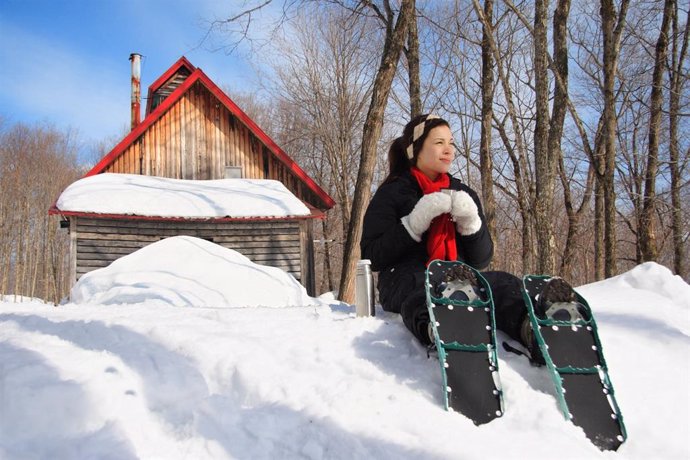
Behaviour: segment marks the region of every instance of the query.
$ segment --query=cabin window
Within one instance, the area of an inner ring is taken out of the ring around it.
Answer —
[[[225,169],[225,178],[227,179],[231,179],[235,178],[240,179],[242,178],[242,168],[239,166],[226,166]]]

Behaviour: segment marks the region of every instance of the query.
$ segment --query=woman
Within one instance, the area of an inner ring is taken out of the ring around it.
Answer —
[[[477,193],[448,172],[455,156],[455,147],[448,122],[435,115],[420,115],[405,126],[402,136],[394,141],[389,150],[389,174],[373,197],[365,215],[361,249],[362,257],[371,260],[373,270],[379,272],[378,285],[380,303],[385,310],[400,313],[406,326],[423,345],[430,345],[433,341],[430,331],[424,284],[426,267],[432,259],[460,260],[477,269],[487,268],[493,254],[493,244],[485,220]],[[497,327],[525,345],[531,347],[530,329],[521,293],[521,280],[505,272],[485,272],[484,276],[491,285],[494,301]]]

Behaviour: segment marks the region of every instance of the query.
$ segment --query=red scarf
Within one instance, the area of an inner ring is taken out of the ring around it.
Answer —
[[[449,214],[445,213],[433,219],[428,232],[427,243],[427,250],[429,257],[427,264],[436,259],[447,260],[453,261],[457,259],[457,250],[455,236],[455,226]],[[416,167],[412,167],[411,172],[425,195],[449,188],[450,184],[450,177],[446,174],[439,174],[438,178],[434,181],[430,179],[420,170]]]

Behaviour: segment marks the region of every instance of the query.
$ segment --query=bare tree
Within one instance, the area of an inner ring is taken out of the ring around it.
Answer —
[[[616,193],[615,189],[616,151],[616,124],[615,91],[616,72],[620,50],[620,41],[630,0],[622,0],[619,12],[616,12],[613,0],[601,0],[601,7],[600,12],[602,21],[603,43],[603,97],[604,105],[603,114],[604,158],[599,163],[597,170],[603,196],[604,246],[604,276],[609,277],[617,274],[616,247]],[[599,207],[596,211],[601,212],[603,208]]]
[[[568,108],[568,60],[567,25],[570,8],[570,0],[558,0],[553,19],[553,62],[552,67],[558,83],[554,85],[553,107],[549,126],[547,146],[553,174],[563,170],[563,156],[561,146],[566,115]],[[574,237],[578,223],[573,219],[576,214],[568,213],[568,234]],[[548,217],[550,222],[554,221],[554,208],[551,204]],[[569,184],[561,182],[564,192],[564,201],[567,194],[566,189],[569,193]],[[562,260],[565,260],[568,248],[568,239],[566,239],[564,252]],[[561,268],[569,266],[562,262]],[[554,238],[553,234],[549,234],[549,238]]]
[[[673,241],[673,262],[675,274],[685,278],[687,276],[684,252],[684,241],[687,237],[687,227],[682,224],[682,205],[681,194],[683,165],[681,163],[681,159],[679,143],[679,122],[682,90],[688,78],[687,70],[684,71],[690,35],[690,9],[686,12],[685,25],[682,33],[679,29],[679,12],[678,2],[674,0],[672,20],[672,28],[671,61],[668,66],[670,86],[669,97],[669,153],[670,157],[669,166],[671,178],[672,221]]]
[[[64,187],[77,178],[80,172],[76,162],[76,142],[72,133],[59,131],[49,126],[15,124],[0,132],[0,250],[0,293],[39,297],[57,302],[67,291],[67,239],[58,229],[60,220],[54,216],[48,216],[48,209]]]
[[[372,36],[369,24],[339,7],[328,6],[322,9],[322,15],[298,14],[290,23],[285,39],[278,42],[281,60],[275,60],[273,66],[276,77],[272,99],[288,110],[279,137],[281,144],[336,200],[337,206],[329,215],[329,221],[322,226],[324,244],[327,285],[332,290],[342,256],[342,241],[349,225],[353,191],[359,157],[366,106],[371,97],[371,54],[366,42]]]
[[[638,227],[641,254],[644,261],[656,260],[658,255],[655,231],[654,217],[656,206],[656,178],[658,171],[659,149],[659,137],[661,129],[661,122],[663,95],[663,74],[667,56],[669,31],[673,5],[673,0],[665,0],[661,28],[656,45],[654,67],[652,81],[652,88],[650,100],[649,145],[647,160],[643,206]]]
[[[480,173],[482,189],[483,206],[488,228],[493,240],[497,241],[495,216],[496,212],[496,205],[493,190],[493,160],[491,140],[493,113],[494,83],[494,64],[490,41],[493,31],[493,0],[484,0],[484,12],[485,22],[482,26],[481,54],[482,58],[481,85],[481,128],[480,153]]]
[[[367,75],[370,64],[369,54],[364,43],[369,28],[363,22],[339,9],[331,9],[330,14],[321,16],[307,15],[298,16],[292,23],[293,27],[281,50],[282,60],[274,69],[277,79],[274,98],[287,101],[291,108],[304,114],[305,124],[293,131],[287,140],[288,147],[299,137],[315,137],[319,147],[311,153],[301,152],[300,156],[324,157],[326,163],[321,168],[325,167],[326,179],[343,213],[343,229],[347,228],[350,216],[351,200],[360,143],[366,105],[371,96],[371,76]]]
[[[374,82],[371,101],[363,129],[362,146],[359,168],[352,205],[352,212],[345,245],[343,265],[339,293],[340,300],[352,302],[354,295],[354,274],[356,261],[359,257],[359,246],[365,209],[369,202],[378,142],[381,134],[384,114],[393,79],[413,14],[413,2],[409,0],[402,0],[397,15],[392,9],[388,0],[383,1],[383,12],[371,2],[365,2],[370,8],[374,9],[385,25],[386,33],[379,67]]]
[[[522,270],[527,271],[532,269],[533,252],[535,248],[533,241],[533,209],[532,205],[534,193],[534,183],[530,178],[531,173],[528,164],[528,155],[524,135],[526,128],[521,121],[520,112],[514,93],[509,74],[513,69],[498,46],[495,37],[491,35],[486,35],[487,40],[495,61],[497,74],[503,94],[503,99],[506,105],[506,112],[504,117],[500,117],[494,112],[494,127],[498,132],[512,165],[512,171],[516,190],[515,197],[522,223]],[[473,7],[483,27],[493,31],[491,23],[486,18],[478,0],[473,0]],[[506,124],[510,121],[510,127]]]
[[[536,116],[534,134],[534,153],[536,188],[535,203],[535,226],[538,249],[537,270],[542,273],[553,273],[555,262],[554,258],[555,244],[552,225],[555,175],[559,151],[549,150],[549,125],[550,121],[549,106],[548,54],[547,37],[548,0],[536,0],[535,4],[534,25],[534,64],[535,78]]]
[[[589,200],[593,175],[590,167],[581,204],[576,211],[570,187],[572,181],[567,172],[561,148],[566,113],[570,110],[577,123],[581,123],[573,107],[568,94],[568,29],[567,24],[570,8],[570,0],[558,0],[553,17],[553,58],[547,53],[547,30],[548,2],[536,2],[535,8],[534,28],[530,31],[534,37],[535,72],[537,107],[534,142],[535,146],[536,214],[535,218],[539,248],[538,269],[543,272],[550,273],[555,269],[556,243],[553,231],[553,222],[557,221],[553,204],[555,188],[555,176],[557,171],[560,178],[566,214],[568,218],[567,235],[564,243],[559,273],[572,276],[571,268],[574,257],[574,241],[579,231],[581,218]],[[554,83],[553,108],[550,116],[548,111],[549,97],[549,86],[547,68],[552,70]],[[511,2],[507,2],[512,11],[521,17],[523,24],[527,25],[527,20]]]
[[[422,114],[423,110],[421,96],[420,67],[418,24],[416,10],[416,1],[412,0],[412,6],[415,13],[413,17],[410,21],[409,32],[407,42],[408,46],[404,49],[408,67],[409,85],[410,111],[410,119]]]

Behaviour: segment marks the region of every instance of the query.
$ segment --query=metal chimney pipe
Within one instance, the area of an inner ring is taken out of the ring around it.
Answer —
[[[131,62],[131,74],[132,72],[131,81],[131,128],[133,131],[140,122],[141,91],[141,55],[137,53],[131,53],[129,59]]]

